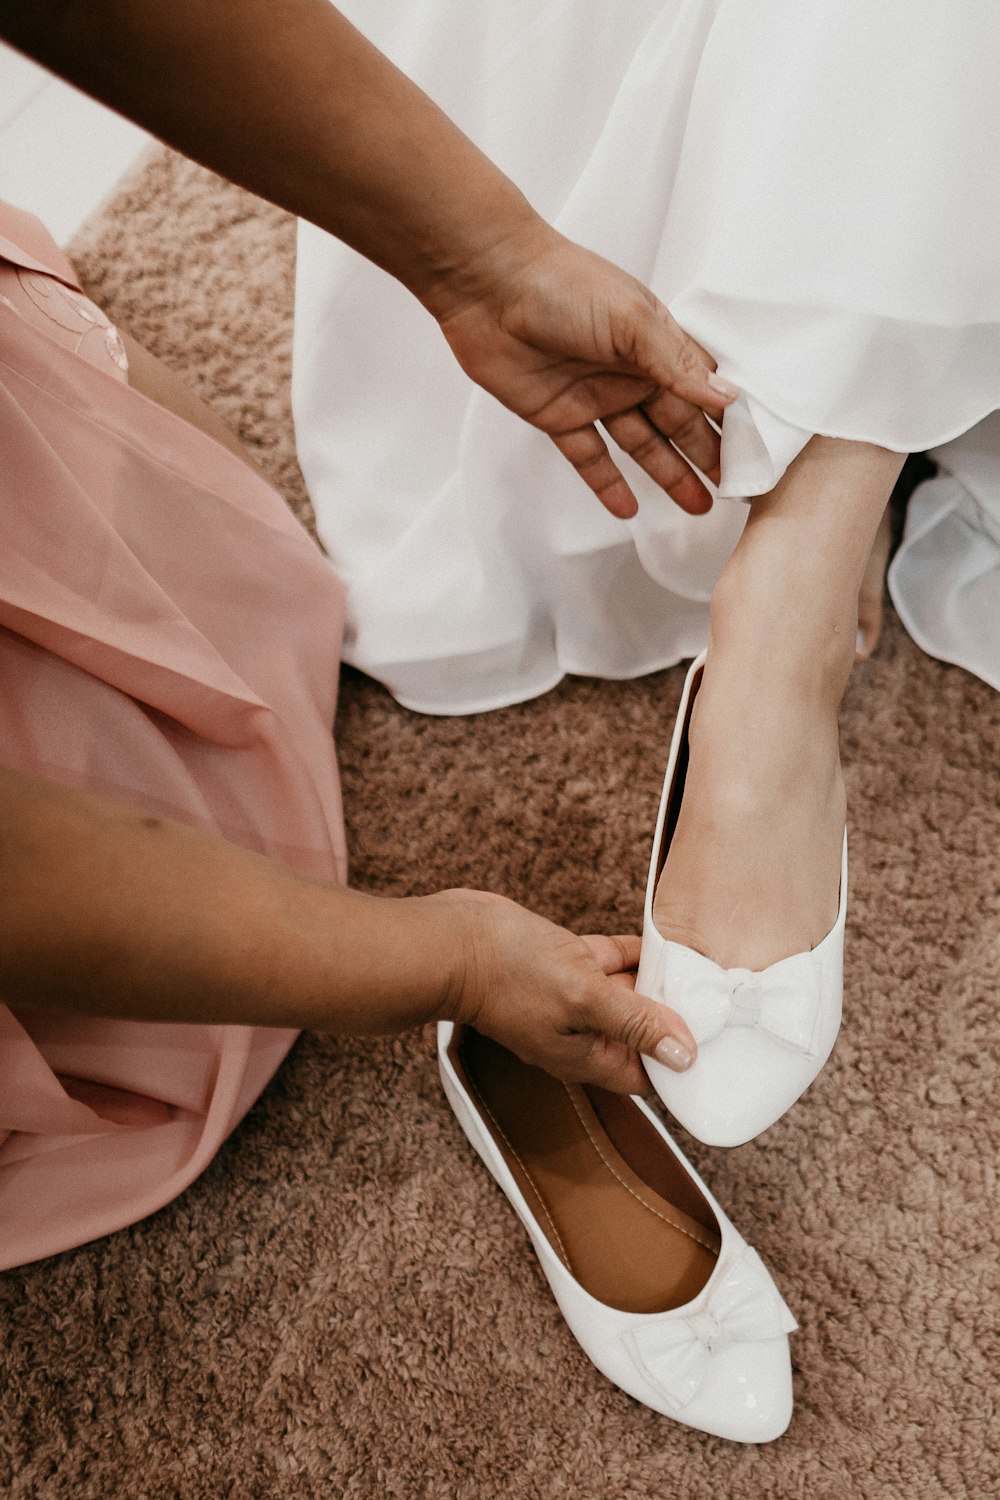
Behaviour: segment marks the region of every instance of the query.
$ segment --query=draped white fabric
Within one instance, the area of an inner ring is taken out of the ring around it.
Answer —
[[[1000,11],[972,0],[628,0],[348,0],[340,7],[450,113],[560,229],[646,280],[745,393],[723,423],[723,496],[764,493],[814,432],[872,441],[903,452],[936,446],[944,467],[972,441],[978,459],[917,493],[906,544],[892,571],[895,602],[921,645],[1000,683],[1000,430],[948,444],[1000,407],[1000,175],[997,171]],[[491,707],[543,693],[567,671],[616,678],[638,675],[692,654],[705,643],[710,590],[743,525],[744,507],[719,502],[707,518],[686,518],[625,460],[641,513],[627,524],[606,515],[549,443],[466,382],[429,317],[391,279],[309,225],[300,228],[294,386],[300,457],[326,545],[349,590],[345,655],[413,708],[451,714]]]

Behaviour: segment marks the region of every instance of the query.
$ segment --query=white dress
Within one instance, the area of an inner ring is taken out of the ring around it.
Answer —
[[[745,394],[724,418],[722,496],[743,498],[769,490],[813,432],[873,442],[901,452],[934,449],[943,473],[917,491],[890,581],[897,608],[921,646],[1000,685],[1000,418],[1000,243],[1000,9],[989,0],[345,0],[339,7],[429,93],[561,230],[646,281]],[[712,584],[740,534],[746,507],[719,501],[708,517],[686,517],[625,459],[641,510],[629,523],[608,516],[549,442],[467,382],[429,316],[390,278],[312,226],[300,227],[294,382],[299,454],[324,541],[349,591],[345,658],[385,683],[403,704],[428,712],[462,714],[544,693],[566,672],[625,679],[672,663],[703,646]]]

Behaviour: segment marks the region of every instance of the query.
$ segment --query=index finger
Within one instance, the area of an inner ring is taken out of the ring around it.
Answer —
[[[625,935],[584,935],[582,939],[589,947],[593,956],[604,973],[610,975],[634,969],[638,966],[641,947],[641,938],[635,934]]]
[[[606,444],[594,425],[590,424],[567,432],[550,434],[551,440],[609,512],[618,519],[629,519],[637,513],[638,505],[630,487],[611,456]]]

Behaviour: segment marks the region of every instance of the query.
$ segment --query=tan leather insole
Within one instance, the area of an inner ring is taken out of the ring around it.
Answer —
[[[631,1100],[596,1089],[563,1084],[467,1027],[458,1032],[453,1056],[523,1194],[557,1254],[575,1279],[597,1300],[625,1311],[647,1313],[683,1306],[702,1290],[716,1265],[720,1243],[718,1226],[711,1208],[661,1138]]]

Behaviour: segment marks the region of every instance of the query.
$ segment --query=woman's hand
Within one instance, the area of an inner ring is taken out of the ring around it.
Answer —
[[[281,864],[205,833],[119,803],[0,767],[0,908],[4,916],[0,955],[0,991],[6,1004],[136,1020],[312,1028],[337,1034],[387,1035],[446,1015],[470,1024],[562,1078],[594,1081],[621,1092],[645,1087],[636,1051],[654,1052],[669,1065],[678,1066],[677,1043],[694,1053],[690,1032],[668,1009],[631,993],[629,972],[638,960],[638,938],[579,938],[503,898],[466,890],[426,897],[379,898],[299,875]]]
[[[595,424],[599,421],[610,435],[683,510],[696,514],[709,510],[713,499],[695,469],[719,483],[720,437],[705,415],[718,419],[738,393],[714,375],[715,365],[644,286],[610,263],[562,237],[542,221],[533,217],[470,265],[448,271],[424,299],[466,373],[516,414],[546,432],[613,516],[628,518],[636,512],[636,501]]]
[[[612,264],[568,241],[540,219],[516,187],[326,0],[213,0],[179,0],[152,6],[145,0],[64,0],[57,6],[0,0],[0,35],[178,148],[233,180],[315,222],[397,277],[432,311],[464,370],[504,405],[548,434],[614,516],[631,517],[637,505],[595,424],[603,427],[685,511],[702,512],[712,501],[694,468],[718,481],[720,440],[704,414],[718,418],[737,392],[710,380],[715,366],[646,289]]]
[[[445,1012],[456,1021],[470,1024],[516,1053],[523,1060],[567,1081],[592,1082],[615,1092],[643,1093],[648,1084],[638,1054],[643,1052],[680,1071],[691,1063],[697,1047],[682,1018],[666,1007],[634,992],[634,973],[641,945],[638,936],[578,937],[504,898],[470,890],[455,890],[424,899],[427,906],[440,905],[463,936],[461,961],[451,984]]]

